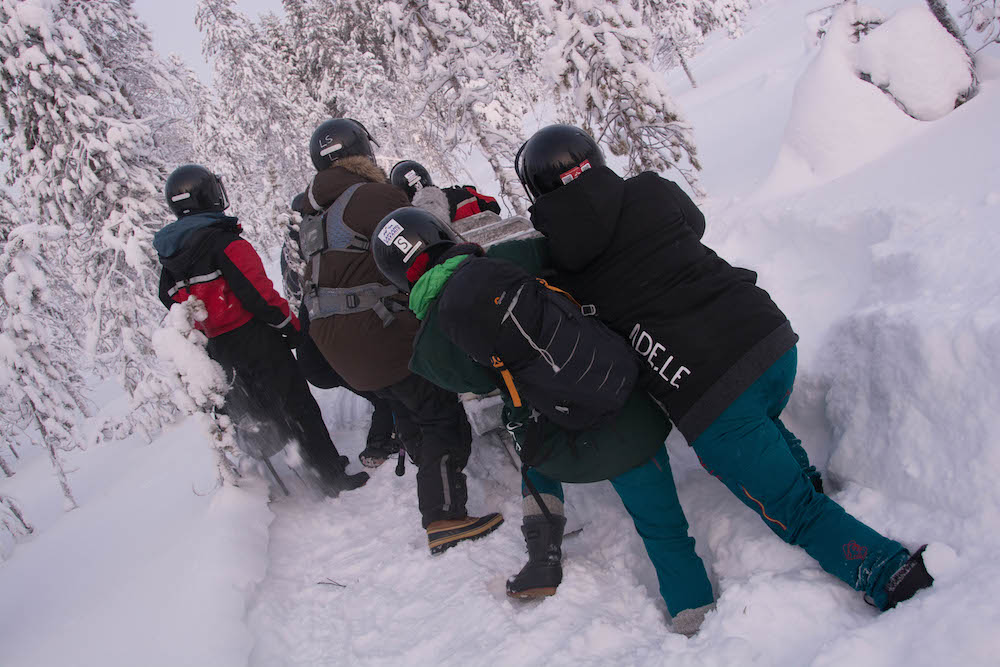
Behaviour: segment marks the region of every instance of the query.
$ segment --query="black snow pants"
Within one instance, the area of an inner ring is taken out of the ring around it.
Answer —
[[[456,394],[447,391],[414,374],[410,374],[404,380],[376,392],[379,396],[400,402],[409,412],[420,433],[422,443],[418,451],[418,470],[417,474],[418,504],[422,517],[422,523],[425,528],[435,521],[466,517],[467,488],[464,470],[471,452],[471,429],[462,406]]]
[[[270,456],[294,439],[299,443],[303,458],[322,475],[336,476],[343,472],[338,452],[329,434],[320,410],[284,338],[276,329],[255,319],[240,327],[210,339],[207,346],[209,355],[223,367],[232,384],[226,398],[226,412],[235,422],[240,443],[250,451]]]
[[[402,404],[378,396],[375,392],[355,390],[331,367],[308,333],[309,321],[308,312],[303,305],[298,312],[301,326],[300,341],[296,351],[296,359],[301,372],[309,384],[321,389],[345,388],[372,403],[374,411],[367,439],[368,443],[383,442],[391,438],[395,429],[404,439],[406,434],[416,431],[408,412]]]

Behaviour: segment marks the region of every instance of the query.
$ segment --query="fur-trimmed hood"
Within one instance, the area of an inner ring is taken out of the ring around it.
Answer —
[[[343,168],[350,172],[358,175],[368,181],[375,183],[383,183],[388,182],[388,177],[384,170],[374,162],[368,158],[363,156],[350,156],[345,158],[338,160],[331,166],[331,169],[338,168]]]
[[[306,196],[301,212],[306,215],[318,212],[329,206],[349,186],[358,182],[366,182],[380,184],[388,184],[388,178],[384,170],[367,157],[361,156],[350,156],[337,161],[330,167],[316,173],[305,192]]]

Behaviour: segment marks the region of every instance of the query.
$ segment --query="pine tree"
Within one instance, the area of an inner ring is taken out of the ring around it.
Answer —
[[[158,189],[164,177],[149,132],[102,58],[121,48],[116,31],[140,36],[144,31],[122,28],[137,22],[129,2],[108,0],[51,2],[3,0],[0,10],[0,55],[5,64],[0,80],[4,117],[0,160],[9,163],[8,181],[25,194],[25,218],[50,240],[41,255],[26,230],[16,234],[22,247],[15,255],[9,241],[5,253],[14,266],[45,266],[48,288],[59,296],[37,303],[27,296],[38,286],[31,270],[22,275],[17,299],[8,296],[7,305],[16,335],[41,359],[57,367],[55,371],[38,370],[39,376],[51,377],[57,383],[78,382],[77,374],[88,368],[105,377],[114,374],[130,393],[150,369],[149,334],[156,314],[154,260],[150,244],[152,231],[165,216]],[[34,402],[35,420],[51,453],[69,444],[73,437],[72,418],[64,409],[82,406],[77,390],[54,391],[51,405],[33,395],[34,390],[25,383],[18,387]],[[134,413],[132,423],[146,427],[160,425],[155,406],[148,412]],[[50,317],[28,327],[20,309],[50,313]],[[44,321],[53,328],[48,332],[32,330]],[[22,382],[33,382],[30,371],[18,375]]]
[[[51,285],[47,270],[57,259],[45,250],[54,246],[67,236],[66,228],[55,225],[21,224],[9,233],[0,260],[0,275],[4,275],[0,299],[0,376],[7,379],[4,400],[0,408],[5,422],[9,424],[28,418],[28,426],[46,452],[59,481],[68,509],[78,507],[59,454],[79,447],[81,439],[77,429],[80,418],[87,415],[87,401],[78,388],[84,385],[71,363],[80,348],[68,333],[76,323],[68,317],[58,294],[65,293],[65,286]]]
[[[245,173],[249,174],[255,187],[247,187],[245,191],[251,200],[240,201],[242,215],[264,247],[277,247],[285,231],[279,220],[269,219],[267,213],[277,201],[284,205],[308,182],[312,172],[308,157],[308,141],[313,129],[326,117],[324,111],[304,89],[287,59],[287,48],[269,42],[263,30],[255,25],[236,9],[234,0],[199,0],[195,21],[203,34],[203,50],[214,66],[214,83],[227,119],[241,130],[247,139],[244,145],[247,151],[242,157]],[[283,176],[278,183],[269,183],[266,176],[271,167]]]
[[[641,15],[628,4],[609,0],[557,0],[549,9],[549,20],[555,27],[555,33],[545,58],[548,73],[554,78],[561,111],[568,119],[579,124],[614,154],[628,156],[628,171],[677,169],[693,188],[700,192],[694,172],[700,168],[690,127],[684,122],[662,79],[650,66],[653,42],[651,31],[642,24]]]
[[[525,202],[520,185],[513,171],[512,159],[517,150],[526,108],[516,86],[512,84],[510,68],[515,64],[515,59],[491,28],[495,16],[489,4],[478,0],[407,0],[403,2],[385,2],[381,8],[388,39],[393,45],[395,61],[405,74],[407,81],[421,92],[412,109],[411,119],[423,121],[436,131],[440,150],[449,153],[458,150],[463,143],[473,144],[486,157],[500,185],[501,194],[519,214],[525,211]]]

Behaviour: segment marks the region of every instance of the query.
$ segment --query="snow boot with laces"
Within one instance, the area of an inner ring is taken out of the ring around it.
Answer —
[[[508,579],[506,587],[508,596],[523,599],[531,599],[554,595],[562,579],[561,554],[561,547],[566,521],[565,515],[551,514],[551,521],[542,514],[524,516],[522,528],[529,556],[527,564],[515,575]]]

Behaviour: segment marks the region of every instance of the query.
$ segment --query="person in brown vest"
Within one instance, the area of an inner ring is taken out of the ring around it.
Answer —
[[[407,309],[405,299],[380,273],[369,249],[369,238],[384,215],[409,203],[404,193],[391,184],[375,162],[371,136],[361,123],[351,119],[333,119],[320,124],[310,140],[310,155],[317,172],[308,186],[301,210],[300,243],[306,259],[303,296],[311,321],[309,334],[331,366],[355,390],[370,391],[403,404],[419,428],[422,442],[417,472],[418,502],[431,553],[439,553],[461,541],[481,537],[495,530],[504,521],[500,513],[489,513],[481,517],[469,516],[466,510],[467,492],[464,469],[470,454],[471,430],[458,397],[411,372],[408,366],[413,342],[419,323]]]

